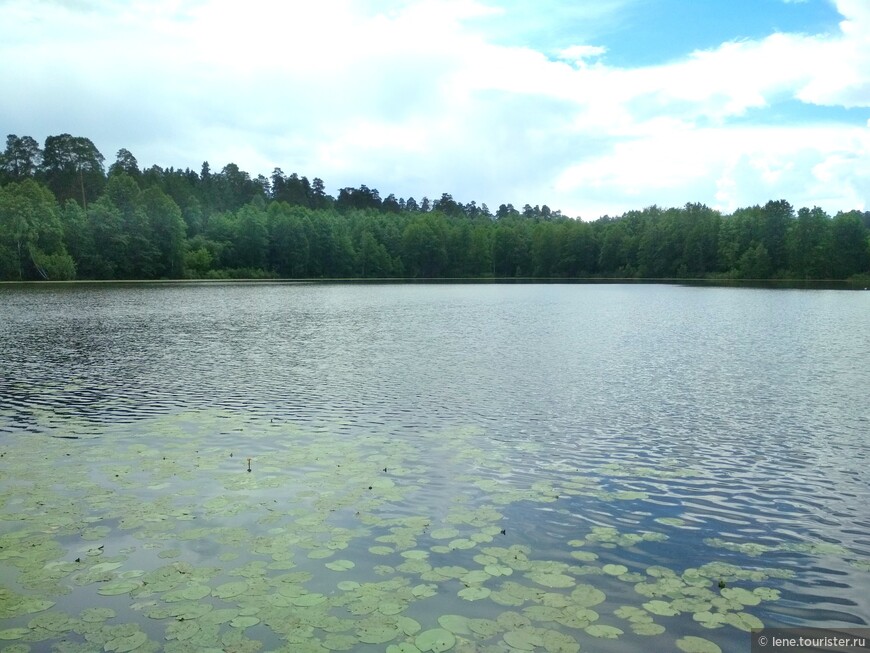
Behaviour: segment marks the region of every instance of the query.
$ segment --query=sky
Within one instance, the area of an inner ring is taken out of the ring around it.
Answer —
[[[462,203],[542,205],[588,220],[654,205],[669,207],[698,202],[725,212],[778,199],[827,211],[870,210],[870,0],[316,0],[258,0],[0,0],[0,130],[39,141],[62,132],[90,138],[111,165],[120,147],[132,151],[140,165],[199,169],[206,160],[214,172],[232,162],[255,177],[275,169],[323,180],[333,196],[341,187],[367,185],[385,195],[436,199],[446,192]]]

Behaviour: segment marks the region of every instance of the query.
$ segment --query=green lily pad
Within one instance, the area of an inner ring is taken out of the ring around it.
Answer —
[[[331,633],[324,638],[321,643],[324,648],[335,651],[345,651],[352,650],[356,645],[358,641],[355,637],[347,635],[343,635]]]
[[[260,623],[260,619],[254,616],[239,616],[229,621],[230,625],[236,628],[243,629],[254,626]]]
[[[779,590],[763,587],[753,589],[753,593],[760,598],[765,601],[774,601],[780,599],[780,592]]]
[[[378,610],[381,614],[388,616],[396,615],[404,611],[408,606],[404,603],[389,601],[385,601],[380,603]]]
[[[243,594],[248,590],[249,586],[246,581],[233,581],[215,587],[211,592],[212,596],[223,599],[230,598]]]
[[[499,576],[508,576],[513,574],[513,569],[505,565],[495,564],[487,564],[484,568],[484,570],[488,575],[496,577]]]
[[[584,630],[590,635],[594,637],[608,639],[616,639],[625,632],[616,627],[600,624],[594,624],[586,627]]]
[[[726,598],[744,605],[752,606],[757,605],[761,602],[761,597],[754,593],[743,588],[723,588],[721,591],[721,595]]]
[[[67,631],[72,629],[76,622],[68,615],[64,613],[49,612],[38,615],[28,622],[29,629],[43,629],[58,633]]]
[[[422,630],[422,626],[414,619],[404,616],[399,616],[397,619],[397,625],[405,635],[410,636],[415,635]]]
[[[575,639],[568,634],[553,630],[547,630],[542,635],[543,647],[550,653],[578,653],[580,650],[580,646]]]
[[[327,599],[324,595],[316,593],[309,593],[290,599],[290,602],[294,605],[302,607],[311,607],[322,603]]]
[[[573,587],[576,583],[574,578],[565,574],[557,573],[535,572],[530,572],[525,574],[526,577],[535,582],[546,587],[555,588],[564,588]]]
[[[468,620],[467,624],[470,631],[484,638],[489,638],[495,635],[500,629],[499,623],[491,619],[481,618],[473,618]]]
[[[367,644],[383,644],[394,639],[400,634],[400,630],[398,626],[394,624],[378,623],[370,623],[362,626],[358,629],[357,633],[360,642]]]
[[[185,600],[196,601],[203,599],[211,593],[211,588],[204,585],[193,585],[182,590],[181,595]]]
[[[683,526],[686,524],[685,520],[680,518],[674,517],[660,517],[653,520],[664,525],[666,525],[678,527]]]
[[[582,584],[576,587],[572,592],[570,596],[577,605],[584,607],[591,607],[600,604],[606,599],[606,595],[600,590],[590,585]]]
[[[105,621],[116,616],[115,610],[108,608],[89,608],[82,611],[79,618],[84,622],[89,623],[97,623]]]
[[[505,642],[514,649],[529,651],[533,651],[536,647],[543,646],[543,639],[540,633],[535,629],[521,629],[519,630],[514,630],[504,633],[503,638]]]
[[[491,592],[489,588],[478,586],[474,586],[472,587],[468,587],[458,592],[458,596],[468,601],[474,601],[486,598],[490,596]]]
[[[442,628],[435,628],[423,632],[416,636],[414,643],[421,652],[431,651],[434,653],[438,653],[449,650],[455,645],[456,641],[454,634],[447,630]]]
[[[345,591],[352,591],[360,588],[360,583],[353,581],[342,581],[337,584],[338,589]]]
[[[128,653],[137,649],[149,640],[145,632],[138,631],[127,636],[113,639],[105,643],[104,647],[104,651],[118,653]]]
[[[421,653],[420,649],[413,644],[406,642],[402,642],[404,643],[390,645],[386,649],[386,653]]]
[[[610,575],[617,576],[624,574],[628,572],[628,568],[626,566],[619,564],[607,564],[602,567],[602,571],[606,574]]]
[[[31,631],[27,628],[8,628],[10,629],[0,630],[0,640],[4,640],[6,641],[20,639],[26,635]]]
[[[713,642],[703,638],[692,636],[686,636],[676,641],[676,646],[686,653],[721,653],[721,648]]]
[[[473,585],[482,583],[491,578],[492,576],[484,570],[474,570],[462,576],[459,580],[468,585]]]
[[[441,627],[455,634],[466,635],[470,633],[469,626],[469,618],[464,616],[448,614],[439,617],[438,622]]]
[[[730,613],[726,615],[726,619],[727,623],[743,631],[749,632],[753,629],[760,629],[764,627],[763,622],[753,615],[743,612],[737,613]]]
[[[694,614],[693,619],[705,627],[712,629],[722,627],[727,621],[727,614],[718,612],[713,613],[709,611],[702,611]]]
[[[662,625],[650,622],[644,623],[635,622],[631,624],[631,629],[635,634],[643,636],[655,636],[664,633],[666,629]]]
[[[107,583],[102,586],[98,589],[98,594],[106,596],[112,596],[126,594],[137,589],[141,586],[141,582],[125,580],[123,581],[119,581]]]
[[[375,546],[369,547],[369,552],[376,555],[389,555],[395,551],[390,547],[379,545]]]
[[[661,616],[674,616],[680,614],[680,611],[675,609],[669,602],[658,600],[652,600],[643,604],[644,608],[651,613]]]
[[[355,567],[355,563],[349,560],[341,559],[343,560],[338,560],[325,564],[325,567],[334,571],[346,571],[351,569]]]

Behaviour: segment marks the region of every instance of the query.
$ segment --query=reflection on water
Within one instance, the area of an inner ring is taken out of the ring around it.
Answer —
[[[272,550],[252,554],[248,538],[286,529],[286,548],[302,548],[296,569],[313,572],[307,589],[328,594],[335,582],[319,573],[324,560],[352,560],[357,571],[402,565],[401,551],[427,548],[428,565],[475,567],[484,547],[526,546],[536,566],[484,583],[500,600],[458,598],[460,579],[424,580],[430,573],[404,560],[413,585],[431,583],[451,591],[410,604],[404,612],[424,625],[433,612],[495,619],[505,611],[527,612],[551,629],[589,639],[582,629],[556,620],[534,596],[511,608],[511,595],[498,584],[508,579],[567,596],[575,583],[591,584],[605,592],[600,623],[624,631],[611,650],[648,650],[651,633],[634,634],[619,607],[687,601],[652,588],[649,568],[711,570],[696,586],[722,581],[726,590],[768,588],[758,601],[744,596],[743,611],[768,625],[870,625],[869,415],[866,390],[870,382],[870,294],[831,291],[616,285],[561,286],[230,284],[0,286],[0,432],[9,450],[54,436],[80,435],[81,440],[51,440],[45,455],[102,456],[88,475],[77,467],[75,485],[85,505],[68,510],[94,525],[54,526],[69,534],[61,545],[81,547],[81,530],[119,551],[128,547],[126,564],[147,571],[165,563],[155,551],[178,549],[178,560],[232,568],[275,558]],[[683,635],[706,637],[725,650],[745,650],[746,635],[732,624],[714,624],[723,607],[677,603],[679,614],[654,614],[670,641]],[[158,528],[146,520],[128,525],[118,507],[91,496],[99,486],[131,510],[156,503],[174,519]],[[9,458],[2,458],[4,513],[18,513],[28,478],[10,478]],[[301,520],[324,509],[331,530],[315,519],[308,542],[284,517]],[[345,543],[335,556],[307,559],[328,537]],[[224,531],[186,541],[195,517]],[[711,566],[714,562],[758,571],[754,579]],[[21,527],[14,519],[4,518],[0,537]],[[231,511],[225,496],[235,496],[248,515]],[[149,637],[161,642],[163,630],[147,620]],[[213,588],[234,578],[219,575],[201,582]],[[248,455],[255,460],[254,473],[237,473]],[[384,545],[395,551],[381,560],[369,548]],[[432,530],[457,528],[458,533],[439,541]],[[369,461],[389,471],[372,481]],[[260,639],[279,647],[274,630]],[[600,639],[593,646],[606,651],[612,640]],[[459,510],[496,510],[470,517]],[[124,619],[142,619],[125,606]],[[61,495],[44,499],[59,509]]]

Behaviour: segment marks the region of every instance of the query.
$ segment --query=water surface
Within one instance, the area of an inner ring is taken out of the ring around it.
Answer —
[[[638,285],[191,284],[0,285],[0,506],[0,580],[15,596],[55,602],[46,610],[24,613],[0,602],[0,630],[22,628],[35,647],[88,641],[118,651],[137,643],[184,651],[184,646],[276,650],[384,650],[446,625],[457,650],[572,650],[667,650],[702,637],[726,651],[746,650],[751,625],[852,627],[870,625],[870,415],[866,390],[870,385],[870,294],[857,292]],[[79,613],[92,607],[110,607],[115,616],[87,621]],[[233,620],[211,624],[203,611],[236,610]],[[475,630],[444,615],[478,619]],[[177,623],[193,624],[181,637]]]

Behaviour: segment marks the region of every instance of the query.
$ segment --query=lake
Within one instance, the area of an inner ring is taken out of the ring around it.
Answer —
[[[653,285],[210,283],[118,284],[0,284],[0,643],[8,651],[485,651],[747,651],[751,628],[801,626],[844,628],[870,626],[870,292]]]

